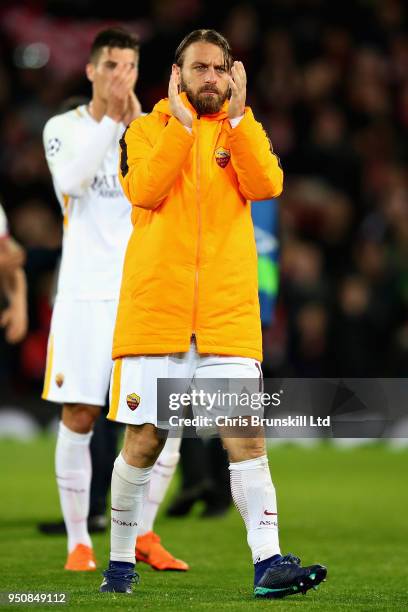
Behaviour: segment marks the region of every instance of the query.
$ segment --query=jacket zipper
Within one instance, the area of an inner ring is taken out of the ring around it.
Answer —
[[[196,189],[197,211],[197,224],[198,232],[196,256],[195,284],[194,293],[193,315],[192,328],[192,338],[196,339],[196,322],[197,310],[198,294],[199,272],[200,246],[201,238],[201,218],[200,195],[200,139],[199,135],[200,129],[200,117],[197,115],[198,124],[197,122],[196,161],[196,166],[197,182]]]

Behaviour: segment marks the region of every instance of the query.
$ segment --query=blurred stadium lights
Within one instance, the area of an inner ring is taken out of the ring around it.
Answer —
[[[50,49],[45,43],[39,42],[35,42],[27,45],[19,45],[14,52],[14,62],[17,67],[23,69],[39,69],[43,67],[48,63],[50,56]]]

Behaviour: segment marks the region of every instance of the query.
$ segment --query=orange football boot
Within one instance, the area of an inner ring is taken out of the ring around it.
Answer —
[[[190,568],[185,562],[174,557],[161,545],[160,537],[152,531],[150,531],[145,534],[137,538],[135,551],[136,553],[136,560],[144,562],[148,564],[153,568],[160,571],[186,571]]]
[[[92,571],[96,570],[96,564],[92,548],[89,547],[83,544],[78,544],[70,554],[69,552],[65,568],[66,570],[77,571]]]

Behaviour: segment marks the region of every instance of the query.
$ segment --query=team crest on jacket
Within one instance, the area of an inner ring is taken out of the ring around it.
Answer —
[[[130,393],[132,394],[128,394],[126,399],[128,407],[132,410],[136,410],[139,405],[140,401],[141,398],[135,393]]]
[[[215,158],[217,163],[220,167],[225,168],[229,162],[230,160],[230,152],[229,150],[222,147],[220,147],[216,149],[215,154]]]

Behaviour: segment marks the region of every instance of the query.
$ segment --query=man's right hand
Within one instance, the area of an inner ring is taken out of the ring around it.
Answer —
[[[177,118],[184,126],[188,128],[192,128],[193,123],[193,119],[192,114],[184,105],[182,101],[178,92],[178,80],[179,78],[176,72],[175,68],[173,68],[169,83],[168,94],[169,102],[171,111],[173,116]]]
[[[111,81],[107,96],[107,102],[106,115],[118,123],[122,121],[127,111],[128,105],[129,94],[133,87],[134,79],[134,75],[132,67],[128,65],[123,65],[117,67]]]

